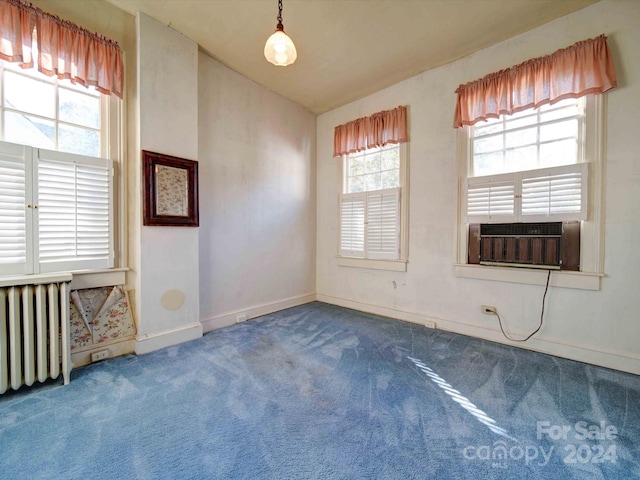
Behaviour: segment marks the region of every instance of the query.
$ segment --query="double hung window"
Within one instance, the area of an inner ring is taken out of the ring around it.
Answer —
[[[112,160],[107,159],[117,140],[109,138],[110,112],[117,112],[118,101],[91,89],[43,75],[33,69],[24,70],[7,62],[0,62],[0,174],[0,275],[27,274],[101,269],[114,267],[114,169]]]
[[[407,179],[407,106],[399,106],[392,110],[381,111],[370,116],[357,119],[336,127],[334,133],[334,157],[340,157],[342,166],[338,216],[339,231],[338,246],[338,265],[401,271],[406,271],[408,230]]]
[[[405,168],[405,147],[398,144],[389,144],[383,147],[377,147],[343,156],[343,188],[340,197],[340,256],[379,260],[397,260],[401,258],[401,219],[402,179]]]
[[[528,109],[513,115],[501,115],[498,119],[477,123],[469,128],[468,145],[469,161],[465,192],[467,222],[472,223],[529,222],[550,221],[587,220],[587,188],[588,164],[584,162],[584,123],[586,98],[578,99],[569,99],[554,105],[546,105],[536,109]]]
[[[598,290],[603,266],[602,252],[603,168],[602,147],[604,143],[603,94],[617,86],[615,70],[605,35],[582,41],[543,57],[532,59],[458,87],[454,124],[458,131],[459,186],[460,190],[456,273],[461,276],[539,284],[539,277],[528,273],[502,272],[479,268],[464,268],[472,256],[476,259],[478,235],[477,224],[498,223],[505,226],[500,235],[506,235],[510,223],[525,223],[579,221],[579,268],[585,275],[557,275],[557,285]],[[490,241],[488,232],[482,255],[501,259],[500,242]],[[507,257],[511,260],[513,252],[507,247]],[[567,229],[575,231],[575,222]],[[574,241],[567,240],[573,251]],[[519,227],[515,231],[528,231]]]

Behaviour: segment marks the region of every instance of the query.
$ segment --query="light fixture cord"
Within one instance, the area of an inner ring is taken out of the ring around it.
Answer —
[[[278,0],[278,7],[279,11],[277,19],[278,20],[277,29],[278,30],[283,31],[282,16],[282,0]]]

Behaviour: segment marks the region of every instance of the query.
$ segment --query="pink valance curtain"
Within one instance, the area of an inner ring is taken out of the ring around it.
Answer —
[[[34,28],[38,54],[37,63],[39,71],[49,76],[54,76],[87,86],[93,86],[103,94],[114,94],[122,99],[124,82],[124,72],[122,52],[117,43],[43,11],[29,3],[21,0],[0,0],[0,58],[7,61],[20,63],[23,68],[33,67],[33,38]]]
[[[334,133],[334,157],[385,145],[389,143],[401,143],[407,141],[407,133],[406,106],[399,106],[394,109],[376,113],[370,116],[357,119],[336,127]]]
[[[617,86],[615,70],[604,34],[592,39],[585,40],[547,56],[529,60],[519,65],[488,75],[481,79],[459,86],[457,90],[457,101],[454,122],[454,128],[471,125],[489,118],[496,118],[503,114],[511,114],[530,108],[535,108],[548,103],[552,104],[567,98],[575,98],[594,93],[602,93]]]

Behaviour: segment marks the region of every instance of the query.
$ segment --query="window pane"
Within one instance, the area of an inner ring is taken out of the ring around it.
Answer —
[[[346,187],[347,193],[353,193],[377,190],[384,188],[390,188],[399,187],[400,177],[400,147],[397,145],[389,145],[384,147],[368,149],[363,153],[353,154],[348,156],[346,176]]]
[[[376,172],[380,171],[381,167],[381,156],[379,152],[378,152],[365,156],[365,172],[368,173]]]
[[[100,157],[100,137],[98,131],[81,128],[60,124],[58,135],[58,150],[66,152],[79,154],[96,157]]]
[[[356,157],[350,157],[348,161],[349,169],[349,175],[360,175],[364,173],[364,160],[362,156],[358,156]]]
[[[537,146],[530,146],[528,147],[518,148],[506,151],[506,157],[505,162],[506,172],[511,172],[534,169],[538,167],[537,156]]]
[[[519,147],[527,145],[535,144],[537,140],[537,128],[536,127],[523,130],[519,130],[515,132],[511,132],[506,134],[506,147],[509,148]]]
[[[381,175],[380,173],[370,174],[365,176],[366,191],[378,190],[382,188]]]
[[[63,88],[59,88],[59,119],[63,121],[72,123],[87,127],[96,128],[100,128],[100,101],[98,97],[88,95]]]
[[[55,133],[54,122],[31,116],[12,112],[5,112],[4,118],[5,122],[4,131],[4,137],[5,141],[49,149],[54,149],[55,145]]]
[[[540,167],[557,166],[565,165],[575,163],[577,159],[577,142],[573,139],[566,140],[540,145]]]
[[[559,119],[566,118],[574,116],[578,114],[578,110],[577,105],[572,106],[574,107],[556,109],[543,113],[542,112],[540,116],[541,122],[546,122]]]
[[[504,169],[503,151],[481,155],[476,155],[474,159],[474,165],[473,172],[474,176],[481,176],[501,173]]]
[[[395,147],[390,149],[383,150],[381,153],[381,169],[384,170],[399,169],[400,165],[399,148]]]
[[[501,121],[483,122],[471,128],[473,155],[473,164],[471,168],[474,176],[515,172],[521,170],[537,169],[546,166],[568,165],[580,161],[578,143],[580,141],[579,134],[583,120],[583,100],[567,99],[552,106],[546,105],[537,110],[533,108],[510,116],[503,116]],[[503,133],[487,133],[492,127],[498,130],[497,125],[504,125]],[[502,147],[499,144],[499,138],[504,138]],[[558,143],[556,147],[542,145]],[[553,153],[555,148],[561,153]],[[502,152],[504,161],[499,157]],[[486,134],[483,138],[480,134]]]
[[[363,176],[357,176],[349,178],[348,193],[356,193],[365,191],[365,184]]]
[[[532,125],[535,125],[537,122],[537,115],[528,115],[521,118],[515,118],[512,120],[506,122],[505,129],[509,130],[510,129],[514,129]]]
[[[55,117],[55,88],[53,84],[43,82],[13,72],[5,71],[5,91],[4,106],[10,108],[51,118]]]
[[[389,170],[381,173],[381,179],[382,183],[381,187],[382,189],[400,187],[399,180],[399,170]]]
[[[577,137],[577,131],[578,123],[576,119],[572,119],[566,121],[543,126],[540,129],[540,141],[543,142],[558,139],[572,137]]]
[[[491,119],[484,122],[478,123],[476,127],[474,127],[474,136],[477,137],[501,131],[503,130],[503,124],[501,120],[497,119]]]
[[[489,137],[475,140],[474,143],[474,152],[480,154],[489,152],[494,151],[502,150],[504,148],[503,143],[503,135],[497,135]]]

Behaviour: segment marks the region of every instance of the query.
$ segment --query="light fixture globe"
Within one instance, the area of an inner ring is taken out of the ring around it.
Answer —
[[[293,42],[284,31],[282,20],[282,0],[278,0],[278,11],[276,31],[267,39],[264,50],[265,59],[276,66],[287,66],[295,62],[297,55],[296,49]]]
[[[290,37],[282,30],[278,29],[267,39],[264,50],[265,58],[271,63],[277,66],[287,66],[295,62],[297,56],[297,52],[294,44]]]

